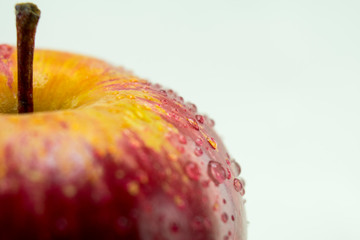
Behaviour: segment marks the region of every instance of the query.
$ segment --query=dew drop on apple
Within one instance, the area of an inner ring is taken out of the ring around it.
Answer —
[[[239,179],[242,184],[243,188],[245,188],[245,180],[244,179],[240,177]]]
[[[228,215],[226,213],[222,213],[221,215],[221,219],[225,224],[228,220]]]
[[[195,120],[191,118],[189,118],[187,119],[189,123],[195,130],[199,130],[199,126]]]
[[[199,156],[203,155],[203,152],[201,148],[200,147],[196,147],[194,151],[194,154],[199,157]]]
[[[234,188],[236,191],[241,193],[241,192],[243,189],[243,185],[241,181],[239,179],[235,178],[234,181]]]
[[[239,192],[241,196],[244,196],[245,194],[245,188],[242,188],[240,192]]]
[[[167,93],[169,97],[174,97],[175,96],[175,92],[171,89],[169,89],[168,88]]]
[[[195,141],[196,145],[200,146],[204,143],[203,142],[201,138],[197,138]]]
[[[182,146],[177,146],[177,150],[181,153],[184,153],[185,152],[185,148]]]
[[[191,112],[196,113],[197,111],[197,106],[195,104],[191,103],[187,103],[187,107]]]
[[[166,96],[167,96],[167,92],[165,90],[161,90],[159,91],[161,95]]]
[[[216,185],[220,184],[224,182],[226,178],[226,172],[225,170],[220,163],[215,161],[211,160],[208,165],[208,174],[210,178]]]
[[[183,135],[179,135],[178,139],[181,144],[186,144],[187,142],[186,137]]]
[[[214,127],[215,125],[215,121],[212,119],[208,119],[208,124],[210,127]]]
[[[188,162],[185,166],[185,171],[188,177],[193,180],[199,180],[201,174],[199,168],[197,164],[193,162]]]
[[[241,172],[241,168],[239,164],[234,160],[232,160],[231,163],[231,167],[234,173],[235,178],[236,177],[239,176]]]
[[[203,124],[205,120],[203,116],[201,115],[196,115],[195,117],[197,121],[201,124]]]
[[[162,86],[160,84],[156,83],[152,85],[155,87],[153,88],[160,89]]]
[[[215,125],[215,121],[207,116],[205,114],[204,119],[204,120],[209,127],[214,127]]]

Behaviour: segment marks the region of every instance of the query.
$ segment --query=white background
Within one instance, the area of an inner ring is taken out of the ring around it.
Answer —
[[[249,224],[249,240],[302,240],[306,239],[347,240],[360,240],[360,234],[360,67],[360,1],[340,0],[283,0],[221,0],[215,1],[183,0],[173,1],[140,0],[117,1],[41,0],[35,1],[42,11],[36,42],[38,47],[72,51],[98,57],[133,70],[137,75],[176,90],[187,100],[196,103],[200,112],[209,114],[216,122],[216,128],[225,141],[231,155],[240,162],[247,184],[246,193]],[[15,31],[14,1],[0,0],[0,42],[16,44]]]

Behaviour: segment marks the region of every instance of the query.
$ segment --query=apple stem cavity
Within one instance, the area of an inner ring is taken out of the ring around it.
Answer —
[[[18,72],[18,91],[17,95],[18,99],[18,113],[29,113],[33,112],[33,60],[34,56],[35,36],[37,26],[40,16],[40,11],[36,5],[32,3],[20,3],[15,6],[16,17],[17,39],[17,50]]]

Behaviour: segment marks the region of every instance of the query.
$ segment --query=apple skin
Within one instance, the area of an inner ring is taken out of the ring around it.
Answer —
[[[195,105],[185,102],[171,90],[166,90],[137,77],[123,69],[93,58],[74,54],[47,50],[36,50],[34,60],[34,113],[17,115],[17,75],[16,48],[0,44],[0,239],[127,239],[158,240],[245,240],[247,236],[247,224],[244,206],[244,181],[239,176],[240,168],[230,157],[221,140],[214,130],[212,120],[197,113]]]

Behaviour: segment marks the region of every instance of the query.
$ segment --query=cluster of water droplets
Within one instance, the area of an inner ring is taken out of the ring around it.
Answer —
[[[239,164],[234,160],[230,160],[229,161],[230,157],[227,153],[226,161],[228,167],[224,168],[223,164],[215,160],[211,160],[208,162],[207,171],[208,176],[215,185],[218,185],[222,183],[226,180],[230,180],[234,178],[233,182],[233,186],[235,191],[239,192],[242,197],[245,193],[245,183],[243,179],[239,176],[241,173],[241,168]],[[186,120],[189,126],[196,132],[201,131],[201,125],[205,125],[209,127],[214,127],[215,123],[213,120],[203,115],[197,114],[197,108],[195,104],[191,103],[184,103],[184,99],[178,96],[171,90],[163,91],[165,90],[160,90],[160,93],[164,96],[172,98],[182,103],[186,111],[190,113]],[[204,153],[203,147],[207,150],[217,150],[218,145],[214,137],[209,136],[205,137],[198,136],[194,141],[195,145],[193,152],[196,157],[201,157]],[[195,180],[199,180],[201,174],[197,163],[189,161],[185,167],[185,171],[189,178]],[[184,135],[180,134],[178,140],[180,144],[187,144],[188,141]],[[208,145],[204,147],[204,139]],[[179,149],[183,151],[183,148]]]
[[[183,126],[183,131],[178,136],[179,150],[184,154],[186,148],[193,148],[192,153],[195,158],[190,158],[184,165],[184,170],[189,179],[195,181],[201,181],[202,187],[208,187],[211,182],[217,186],[227,181],[231,181],[234,190],[242,196],[245,194],[245,183],[244,178],[240,177],[241,171],[240,165],[226,153],[226,156],[223,156],[221,161],[222,146],[219,146],[215,137],[210,135],[215,124],[214,120],[211,119],[205,115],[198,114],[196,105],[191,103],[185,103],[183,98],[171,90],[159,90],[161,95],[167,98],[161,100],[163,105],[169,105],[172,99],[178,102],[181,107],[173,106],[167,109],[167,115],[172,119],[179,123],[179,126]],[[222,212],[219,219],[225,224],[235,221],[235,216]],[[204,225],[204,219],[194,219],[192,225],[194,229]],[[205,175],[202,177],[202,169],[199,165],[207,163]],[[232,239],[232,232],[229,230],[223,239]],[[178,231],[178,227],[174,225],[172,228],[173,232]],[[227,204],[224,198],[222,203]],[[198,163],[196,159],[203,160]],[[207,174],[208,179],[205,178]]]

